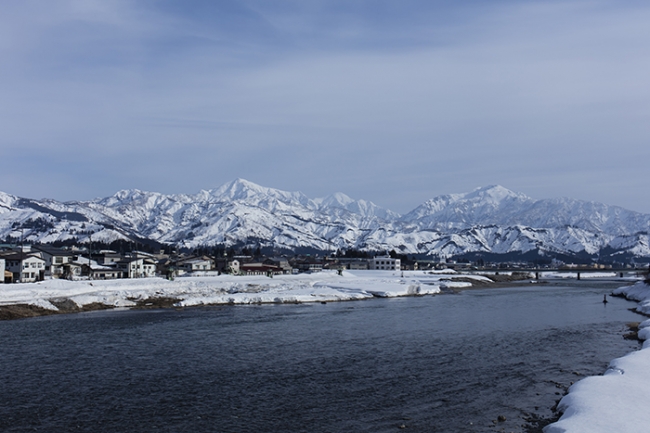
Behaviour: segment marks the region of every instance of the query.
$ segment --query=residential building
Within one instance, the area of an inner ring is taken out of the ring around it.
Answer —
[[[78,254],[75,252],[54,247],[42,245],[34,245],[31,250],[45,260],[45,277],[61,278],[64,277],[65,271],[65,265],[72,262],[77,258]]]
[[[281,267],[257,262],[258,263],[245,263],[240,266],[240,273],[246,275],[279,275],[284,273],[284,271]]]
[[[123,278],[123,272],[115,266],[111,266],[101,265],[95,262],[96,261],[91,261],[90,265],[86,264],[82,265],[82,275],[88,276],[90,278],[98,280],[113,279]]]
[[[401,261],[397,258],[393,258],[389,256],[378,256],[369,260],[369,269],[374,270],[401,270]]]
[[[176,263],[176,268],[185,272],[208,271],[215,269],[215,262],[212,258],[205,256],[200,257],[192,257],[187,259],[181,260]]]
[[[98,264],[103,265],[114,265],[118,262],[122,260],[122,255],[114,251],[103,250],[98,254],[93,254],[93,258],[97,261]]]
[[[349,262],[347,268],[351,270],[367,270],[369,269],[369,265],[368,260],[361,260],[359,261],[355,261]]]
[[[308,258],[310,259],[303,260],[296,263],[298,269],[302,272],[306,272],[310,273],[315,272],[319,272],[323,270],[323,261],[318,259]]]
[[[156,264],[153,260],[141,258],[124,258],[124,259],[116,263],[116,268],[122,272],[122,278],[143,278],[155,276]]]
[[[292,274],[292,267],[289,262],[287,258],[283,257],[274,257],[263,260],[263,264],[274,266],[281,268],[284,274]]]
[[[240,266],[241,264],[239,260],[235,259],[232,260],[227,262],[227,265],[226,270],[230,272],[231,274],[235,274],[236,275],[240,273]]]
[[[368,259],[364,258],[339,258],[338,261],[340,267],[351,270],[369,270],[369,263]]]
[[[5,269],[11,272],[14,282],[33,282],[43,280],[45,273],[45,260],[40,257],[36,254],[19,252],[10,252],[12,253],[2,255],[5,261]]]

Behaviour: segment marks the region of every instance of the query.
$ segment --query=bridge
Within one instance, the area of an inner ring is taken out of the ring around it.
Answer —
[[[511,273],[526,273],[533,274],[537,280],[545,273],[576,274],[576,279],[580,280],[582,276],[586,274],[605,273],[616,274],[617,278],[622,278],[634,276],[643,276],[648,274],[648,268],[589,268],[585,267],[569,268],[564,267],[558,268],[536,268],[532,267],[526,268],[516,268],[485,268],[461,269],[465,272],[477,274],[494,273],[495,275]]]

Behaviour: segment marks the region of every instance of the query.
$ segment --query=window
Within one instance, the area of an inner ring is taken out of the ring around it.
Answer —
[[[55,263],[58,264],[62,264],[63,262],[63,257],[55,257]]]

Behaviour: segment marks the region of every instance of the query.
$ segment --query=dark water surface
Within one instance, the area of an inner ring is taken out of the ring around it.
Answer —
[[[573,380],[604,372],[610,360],[637,348],[637,344],[622,339],[626,322],[643,320],[627,309],[635,304],[613,297],[606,306],[600,301],[611,288],[588,286],[559,287],[532,285],[525,287],[466,291],[461,294],[321,304],[212,307],[176,310],[96,312],[0,322],[0,432],[397,432],[403,424],[408,432],[457,432],[522,431],[523,415],[530,412],[549,417],[551,407]],[[506,416],[507,421],[493,424],[499,414]]]

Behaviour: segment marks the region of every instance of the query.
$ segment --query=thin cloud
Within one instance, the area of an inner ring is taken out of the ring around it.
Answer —
[[[640,161],[648,161],[650,42],[650,9],[643,4],[611,2],[480,2],[458,5],[454,2],[405,2],[400,4],[368,2],[80,2],[11,2],[0,19],[0,76],[1,154],[4,160],[0,190],[24,196],[81,199],[110,194],[121,188],[149,189],[164,192],[195,192],[241,176],[271,187],[300,190],[312,197],[340,191],[404,213],[434,195],[471,190],[477,186],[498,183],[540,198],[566,195],[611,203],[650,213],[649,205],[640,200],[647,177]],[[39,155],[27,162],[24,153]],[[614,164],[612,151],[622,156]],[[96,172],[99,182],[87,182]]]

